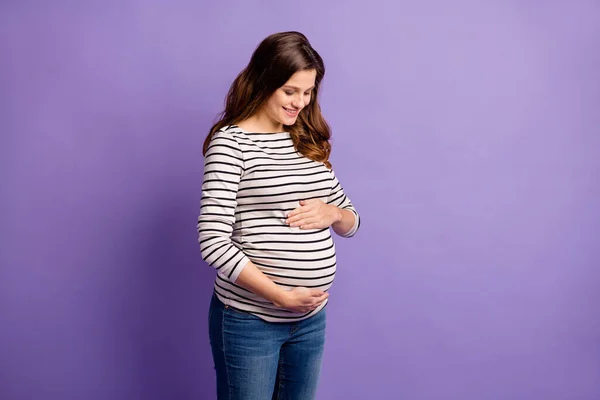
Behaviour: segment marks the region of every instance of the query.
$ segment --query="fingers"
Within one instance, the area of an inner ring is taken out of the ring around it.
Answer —
[[[286,214],[288,217],[296,215],[307,211],[311,209],[312,208],[308,205],[304,205],[306,206],[302,206],[298,207],[291,211]]]
[[[306,312],[314,310],[318,307],[329,297],[329,293],[316,289],[311,289],[309,296],[306,300],[305,306],[301,307],[306,310]]]
[[[287,214],[287,220],[295,219],[293,217],[296,219],[303,216],[303,215],[312,211],[312,208],[306,207],[301,207],[292,211]]]
[[[308,205],[313,204],[311,203],[315,203],[321,200],[317,199],[307,199],[305,200],[300,200],[300,202],[299,202],[301,206]]]
[[[324,294],[320,296],[317,298],[317,302],[320,304],[321,303],[329,297],[329,293],[324,293]]]
[[[315,224],[320,220],[318,216],[313,212],[306,212],[289,218],[284,221],[292,227],[303,226],[310,224]]]
[[[328,293],[326,293],[322,296],[318,297],[314,304],[312,305],[311,310],[313,310],[317,308],[322,305],[322,304],[328,297]]]
[[[300,224],[302,224],[303,220],[311,216],[311,214],[306,213],[302,214],[289,218],[285,220],[285,223],[290,226],[296,226]]]
[[[309,312],[314,310],[320,306],[325,301],[327,297],[326,297],[322,299],[318,301],[317,301],[312,304],[311,305],[302,307],[299,311],[302,312]]]
[[[293,210],[286,215],[288,218],[297,215],[301,214],[314,209],[316,204],[320,202],[324,204],[321,200],[317,199],[310,199],[306,200],[301,200],[299,201],[300,207],[297,208]]]
[[[296,312],[307,313],[316,309],[329,297],[329,293],[318,289],[302,287],[297,287],[292,289],[292,291],[295,291],[298,297],[296,301],[297,305],[289,309]]]
[[[320,305],[329,297],[329,293],[325,292],[321,294],[313,297],[313,309],[318,307]]]
[[[310,229],[319,229],[324,227],[326,226],[321,226],[320,224],[316,223],[307,223],[309,224],[304,224],[300,226],[300,229],[305,229],[303,230]]]
[[[311,218],[307,217],[307,218],[296,220],[298,221],[293,221],[288,225],[291,227],[296,227],[305,228],[310,225],[314,226],[317,225],[318,219],[314,218]]]

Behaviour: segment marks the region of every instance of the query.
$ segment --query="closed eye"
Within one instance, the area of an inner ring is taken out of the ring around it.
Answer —
[[[297,91],[284,90],[285,94],[289,96],[291,96]],[[307,96],[312,94],[312,88],[310,89],[303,94],[307,95]]]

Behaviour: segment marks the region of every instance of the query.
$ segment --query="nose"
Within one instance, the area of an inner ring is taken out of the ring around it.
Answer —
[[[292,106],[298,109],[300,109],[304,108],[305,104],[302,94],[300,96],[295,98],[292,102]]]

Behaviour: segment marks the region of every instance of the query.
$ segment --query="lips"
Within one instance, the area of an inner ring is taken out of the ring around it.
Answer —
[[[294,117],[298,115],[299,110],[293,109],[289,109],[285,107],[283,107],[283,108],[288,116]]]

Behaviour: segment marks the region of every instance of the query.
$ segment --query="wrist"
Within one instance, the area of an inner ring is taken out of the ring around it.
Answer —
[[[342,221],[343,217],[342,209],[336,206],[331,206],[334,207],[335,212],[334,223],[338,223],[338,222]]]
[[[280,308],[285,308],[287,303],[288,295],[288,291],[282,289],[278,287],[271,301],[274,305]]]

